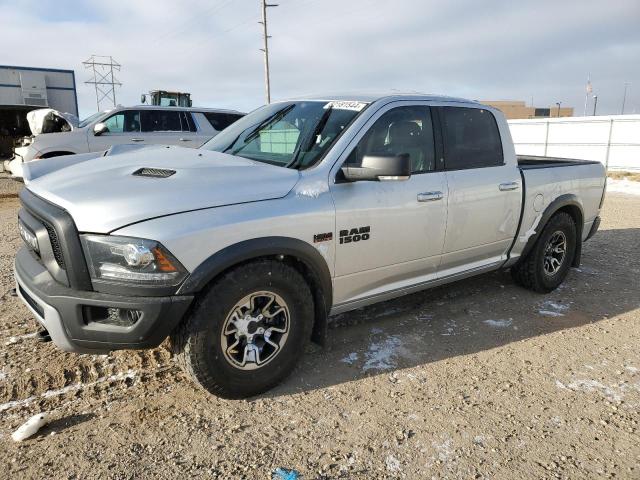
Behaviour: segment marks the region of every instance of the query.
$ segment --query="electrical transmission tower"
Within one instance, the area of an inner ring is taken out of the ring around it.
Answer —
[[[114,71],[120,71],[121,65],[110,56],[106,56],[92,55],[88,60],[82,63],[86,69],[92,70],[93,74],[92,78],[84,83],[94,85],[96,96],[97,110],[102,111],[101,105],[108,103],[112,107],[116,106],[115,88],[122,85],[114,75]]]
[[[259,50],[264,52],[265,83],[266,95],[266,103],[269,104],[271,95],[270,94],[270,84],[269,61],[268,43],[268,39],[271,38],[268,34],[267,25],[267,7],[277,7],[279,4],[268,4],[265,0],[261,0],[262,21],[257,23],[262,24],[263,28],[263,34],[264,48]]]

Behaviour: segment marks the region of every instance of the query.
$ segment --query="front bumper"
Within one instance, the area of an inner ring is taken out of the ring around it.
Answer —
[[[139,297],[132,297],[77,290],[64,286],[56,281],[46,269],[26,247],[21,247],[16,256],[14,270],[17,293],[39,322],[48,332],[55,344],[63,350],[79,353],[103,353],[120,349],[143,349],[157,347],[180,322],[193,300],[193,296]],[[109,323],[97,313],[117,308],[130,310],[138,312],[136,321],[130,325],[121,325]]]

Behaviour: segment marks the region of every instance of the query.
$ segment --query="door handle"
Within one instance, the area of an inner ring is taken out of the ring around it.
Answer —
[[[420,202],[425,202],[436,201],[441,200],[444,196],[442,192],[440,191],[432,191],[434,192],[429,192],[419,193],[417,196],[417,201]]]
[[[142,138],[131,138],[131,141],[136,142],[141,142],[145,140]]]
[[[179,141],[188,142],[186,141],[191,141],[191,139],[187,138],[179,138]]]
[[[502,191],[509,191],[516,190],[520,187],[519,186],[518,182],[509,182],[505,183],[501,183],[499,186],[499,190]]]

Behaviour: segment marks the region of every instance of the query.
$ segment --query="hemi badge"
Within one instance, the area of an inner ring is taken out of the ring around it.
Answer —
[[[332,240],[333,236],[332,232],[316,234],[314,234],[314,243],[316,243],[328,241]]]

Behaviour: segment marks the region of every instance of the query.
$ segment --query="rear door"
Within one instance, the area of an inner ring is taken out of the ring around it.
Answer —
[[[88,138],[89,151],[98,151],[105,150],[113,145],[137,143],[143,143],[140,130],[140,112],[137,110],[121,110],[104,119],[102,123],[106,125],[108,130],[97,137],[91,129],[87,132]]]
[[[178,144],[185,147],[194,148],[201,146],[204,142],[210,138],[210,136],[206,138],[199,134],[197,127],[191,112],[187,111],[179,111],[179,118],[181,126],[181,132],[178,138]]]
[[[515,236],[520,216],[521,194],[521,180],[518,168],[514,165],[506,164],[500,134],[496,120],[491,111],[480,108],[446,106],[437,108],[442,132],[446,175],[449,192],[448,201],[448,216],[444,247],[439,276],[444,277],[471,269],[491,265],[503,260]]]
[[[409,153],[413,166],[411,178],[404,181],[367,181],[345,182],[339,169],[334,170],[335,183],[329,179],[336,210],[336,251],[334,300],[336,304],[364,300],[430,280],[435,278],[442,251],[446,221],[446,200],[447,190],[445,172],[437,170],[432,116],[430,108],[425,104],[409,104],[405,102],[398,102],[382,108],[367,124],[352,141],[343,158],[337,164],[338,168],[346,163],[359,164],[364,155],[393,155]]]

